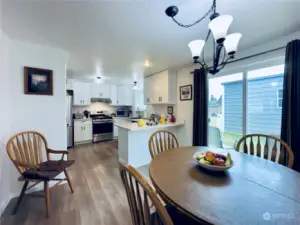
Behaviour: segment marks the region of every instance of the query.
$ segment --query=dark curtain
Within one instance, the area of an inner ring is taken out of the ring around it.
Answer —
[[[208,144],[208,86],[207,71],[203,68],[194,71],[194,103],[193,126],[193,146],[207,146]]]
[[[295,158],[294,163],[293,169],[294,169],[300,172],[300,40],[295,40],[290,42],[289,42],[286,48],[285,65],[284,77],[283,92],[282,118],[281,135],[281,139],[288,143],[294,153]]]

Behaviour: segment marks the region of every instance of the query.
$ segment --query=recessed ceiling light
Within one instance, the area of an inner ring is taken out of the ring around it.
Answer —
[[[144,66],[149,67],[150,67],[151,64],[149,60],[145,60],[144,65]]]
[[[97,77],[97,79],[101,79],[101,77]]]

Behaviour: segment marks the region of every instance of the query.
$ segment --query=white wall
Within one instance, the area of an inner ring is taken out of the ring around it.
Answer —
[[[284,63],[285,53],[285,49],[281,49],[273,52],[244,60],[232,63],[228,65],[219,73],[215,76],[220,76],[227,75],[243,71],[249,70],[282,64]],[[177,118],[181,120],[185,119],[186,124],[180,136],[180,141],[181,145],[192,145],[193,127],[193,101],[180,101],[178,95],[177,100]],[[300,39],[300,32],[293,33],[248,49],[237,53],[237,58],[241,58],[265,51],[277,48],[282,46],[286,46],[289,41],[296,39]],[[178,90],[180,86],[186,85],[193,84],[193,75],[189,73],[200,66],[190,66],[192,67],[182,68],[177,71],[177,86]]]
[[[12,183],[10,181],[11,177],[15,172],[13,165],[9,159],[6,150],[6,143],[10,135],[10,114],[11,100],[9,82],[9,67],[8,60],[9,56],[10,40],[6,35],[0,28],[0,191],[0,215],[1,215],[8,202],[10,198],[11,190],[10,192]]]
[[[49,143],[49,147],[55,149],[67,149],[66,120],[66,114],[65,110],[66,100],[65,82],[66,78],[66,67],[68,54],[61,50],[27,43],[9,39],[1,30],[1,46],[0,50],[1,54],[0,62],[1,76],[0,89],[1,93],[0,98],[0,146],[1,150],[0,155],[0,166],[1,170],[0,185],[1,190],[0,195],[0,214],[6,206],[10,199],[19,195],[22,183],[17,181],[19,174],[13,166],[11,161],[8,159],[6,151],[6,144],[9,137],[19,132],[27,130],[34,130],[43,133],[47,138]],[[53,70],[53,76],[54,96],[24,95],[23,72],[24,66],[28,66]]]

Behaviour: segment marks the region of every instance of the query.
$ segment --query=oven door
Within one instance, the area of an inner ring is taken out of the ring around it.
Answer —
[[[98,122],[93,124],[93,142],[96,142],[108,140],[112,140],[113,138],[113,121],[104,121],[102,122]]]

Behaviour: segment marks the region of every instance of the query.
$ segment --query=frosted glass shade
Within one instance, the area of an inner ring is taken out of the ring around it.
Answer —
[[[188,45],[189,49],[190,48],[193,58],[199,58],[202,52],[203,48],[205,44],[205,41],[203,40],[193,40],[195,41],[191,41]]]
[[[242,36],[242,34],[240,33],[235,33],[228,35],[225,40],[224,43],[225,51],[226,49],[227,54],[232,55],[237,51],[238,46],[240,39]]]
[[[214,19],[210,22],[208,26],[211,31],[213,34],[214,38],[217,43],[221,43],[224,41],[227,34],[228,29],[231,24],[233,20],[233,17],[229,15],[222,15]]]

